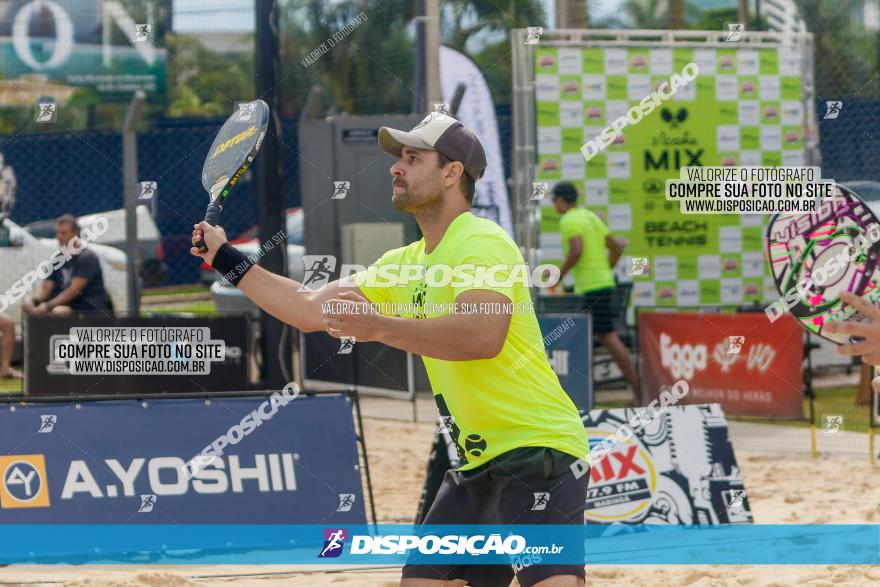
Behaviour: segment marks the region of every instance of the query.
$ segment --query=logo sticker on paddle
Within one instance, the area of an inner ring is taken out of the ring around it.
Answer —
[[[849,291],[878,305],[880,272],[878,257],[880,250],[880,220],[858,196],[846,187],[835,185],[833,197],[823,200],[814,212],[806,214],[779,214],[771,217],[765,236],[765,248],[774,281],[781,297],[767,308],[767,314],[771,322],[789,311],[809,331],[838,344],[852,342],[849,335],[827,333],[822,326],[832,321],[861,321],[866,318],[853,307],[842,302],[839,295],[844,291]]]

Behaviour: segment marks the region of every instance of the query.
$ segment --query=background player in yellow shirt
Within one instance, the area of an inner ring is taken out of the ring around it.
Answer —
[[[525,265],[517,245],[500,226],[470,213],[476,183],[486,168],[485,152],[478,139],[455,118],[434,112],[409,132],[382,127],[378,136],[381,149],[399,159],[391,168],[393,206],[415,216],[424,237],[418,241],[385,254],[369,270],[314,291],[249,263],[246,257],[228,244],[222,229],[201,222],[192,233],[194,245],[203,235],[209,251],[203,255],[193,246],[191,253],[202,257],[268,313],[306,332],[325,331],[335,337],[354,337],[358,341],[378,341],[422,356],[440,412],[448,426],[463,464],[458,470],[448,472],[423,523],[430,525],[499,524],[583,524],[588,475],[575,475],[571,466],[589,452],[586,434],[577,410],[549,365],[527,285],[512,278],[514,266]],[[523,587],[571,587],[584,585],[584,565],[516,564],[508,565],[405,565],[402,587],[479,585],[483,587],[508,586],[515,576]],[[492,280],[430,280],[426,277],[442,275],[444,268],[492,272]],[[399,315],[386,315],[373,309],[399,308]],[[401,266],[425,268],[416,278]],[[391,282],[382,276],[399,271]]]
[[[593,332],[608,351],[632,389],[635,405],[642,404],[639,380],[631,360],[629,351],[614,330],[613,322],[625,310],[613,302],[616,279],[613,270],[621,255],[624,247],[623,243],[612,237],[606,224],[594,212],[576,205],[578,194],[576,186],[569,182],[560,182],[552,189],[553,203],[560,216],[559,228],[562,240],[564,258],[559,278],[560,283],[569,271],[574,281],[574,292],[583,296],[582,310],[592,312]]]

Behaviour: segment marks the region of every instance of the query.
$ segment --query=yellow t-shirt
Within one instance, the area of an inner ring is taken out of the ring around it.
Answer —
[[[490,220],[479,218],[468,212],[460,215],[451,223],[438,246],[430,253],[426,253],[424,239],[388,252],[366,271],[357,274],[353,277],[363,293],[382,313],[417,319],[430,319],[452,313],[457,295],[476,289],[498,291],[509,300],[512,316],[506,340],[500,353],[489,360],[451,361],[422,357],[441,416],[452,416],[447,422],[462,464],[459,470],[472,469],[503,453],[516,448],[536,446],[553,448],[582,459],[589,451],[585,431],[576,408],[561,386],[547,359],[540,330],[524,276],[529,272],[515,243],[503,229]],[[424,268],[418,277],[399,267],[404,265]],[[411,278],[392,286],[391,275]],[[485,278],[480,282],[480,274],[485,270]]]
[[[559,225],[563,248],[563,259],[568,255],[569,247],[569,239],[574,236],[581,236],[583,244],[582,254],[570,271],[575,284],[574,293],[581,293],[614,287],[616,283],[613,271],[610,266],[606,244],[606,237],[609,233],[608,228],[602,220],[591,211],[583,208],[571,208],[560,218]]]

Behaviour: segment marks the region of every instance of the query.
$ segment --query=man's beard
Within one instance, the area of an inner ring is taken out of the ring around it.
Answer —
[[[430,207],[440,202],[442,196],[439,192],[433,195],[413,194],[404,186],[396,191],[392,190],[392,204],[394,208],[400,211],[412,213],[424,208]]]

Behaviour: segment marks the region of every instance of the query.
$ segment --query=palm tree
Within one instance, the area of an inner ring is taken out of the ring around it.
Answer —
[[[625,5],[625,11],[630,21],[632,28],[639,29],[664,29],[667,25],[667,19],[664,14],[665,2],[662,0],[629,0]]]
[[[578,29],[586,28],[590,23],[588,15],[588,11],[587,0],[556,0],[557,21],[557,28]]]
[[[749,19],[748,0],[739,0],[738,13],[739,22],[744,24],[748,22]],[[747,25],[746,28],[750,28]]]
[[[685,13],[685,4],[684,0],[669,0],[669,21],[668,28],[674,30],[679,30],[684,28]]]
[[[863,96],[874,95],[878,92],[876,69],[872,55],[876,51],[877,42],[873,35],[866,32],[860,23],[856,24],[851,16],[855,7],[861,5],[860,0],[836,0],[832,3],[825,0],[795,0],[809,32],[814,34],[814,63],[816,78],[816,91],[818,96]]]
[[[525,28],[531,26],[542,26],[545,22],[544,12],[540,0],[452,0],[443,3],[443,13],[451,18],[444,18],[443,42],[459,50],[465,50],[468,41],[479,33],[496,33],[505,35],[505,41],[509,47],[509,30],[516,28]]]
[[[187,86],[182,86],[178,94],[178,97],[169,104],[167,115],[172,118],[189,118],[212,117],[220,116],[228,111],[228,108],[216,102],[204,102],[193,89]]]

